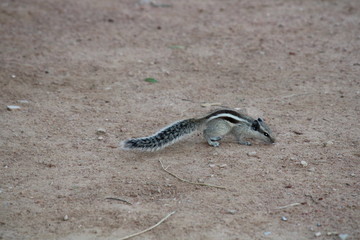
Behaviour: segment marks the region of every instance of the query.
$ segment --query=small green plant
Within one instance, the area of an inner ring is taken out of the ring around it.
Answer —
[[[153,78],[145,78],[145,81],[148,82],[152,83],[156,83],[159,81]]]

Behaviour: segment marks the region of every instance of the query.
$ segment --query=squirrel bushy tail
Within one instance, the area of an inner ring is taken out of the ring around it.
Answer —
[[[199,120],[192,118],[193,119],[188,119],[176,122],[162,129],[153,135],[148,137],[136,138],[123,141],[121,144],[122,149],[129,150],[151,151],[155,151],[159,150],[180,140],[184,137],[192,133],[198,129],[201,124]]]

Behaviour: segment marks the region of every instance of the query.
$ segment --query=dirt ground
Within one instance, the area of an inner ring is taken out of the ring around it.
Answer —
[[[133,239],[360,239],[360,124],[360,0],[293,1],[279,0],[206,1],[84,0],[73,1],[1,0],[0,5],[0,228],[0,239],[101,239],[117,239],[150,227],[171,212],[177,212],[156,228]],[[128,138],[146,136],[175,121],[203,115],[217,107],[212,104],[244,110],[251,116],[264,118],[278,137],[275,145],[239,146],[230,136],[217,148],[210,147],[198,133],[159,152],[143,153],[124,151],[118,148],[119,142]],[[191,181],[223,186],[227,189],[195,185],[179,181],[162,169],[159,160],[174,174]],[[108,196],[123,199],[131,203],[108,199]],[[7,110],[8,105],[18,105],[20,109]],[[149,77],[157,79],[156,83],[143,81]]]

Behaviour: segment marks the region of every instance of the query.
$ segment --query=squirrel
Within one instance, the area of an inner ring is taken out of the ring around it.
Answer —
[[[197,130],[203,129],[203,136],[210,146],[217,147],[221,144],[219,142],[225,135],[230,134],[234,135],[238,143],[244,145],[251,145],[251,142],[246,141],[246,139],[252,139],[259,140],[265,143],[275,143],[275,138],[270,129],[262,118],[254,119],[246,115],[230,109],[219,109],[201,118],[192,118],[178,121],[167,126],[151,136],[126,140],[120,143],[121,148],[125,150],[156,151],[160,150],[172,144],[193,133]]]

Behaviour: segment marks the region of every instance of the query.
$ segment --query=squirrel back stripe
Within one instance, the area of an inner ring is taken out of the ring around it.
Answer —
[[[223,118],[229,121],[234,123],[239,122],[250,122],[254,120],[250,117],[230,109],[222,109],[213,112],[206,116],[205,118],[209,121],[216,118]]]
[[[121,143],[121,147],[126,150],[154,151],[159,150],[180,140],[184,137],[192,133],[198,129],[198,125],[195,119],[188,119],[176,122],[162,129],[153,135],[148,137],[130,139],[125,141]]]

